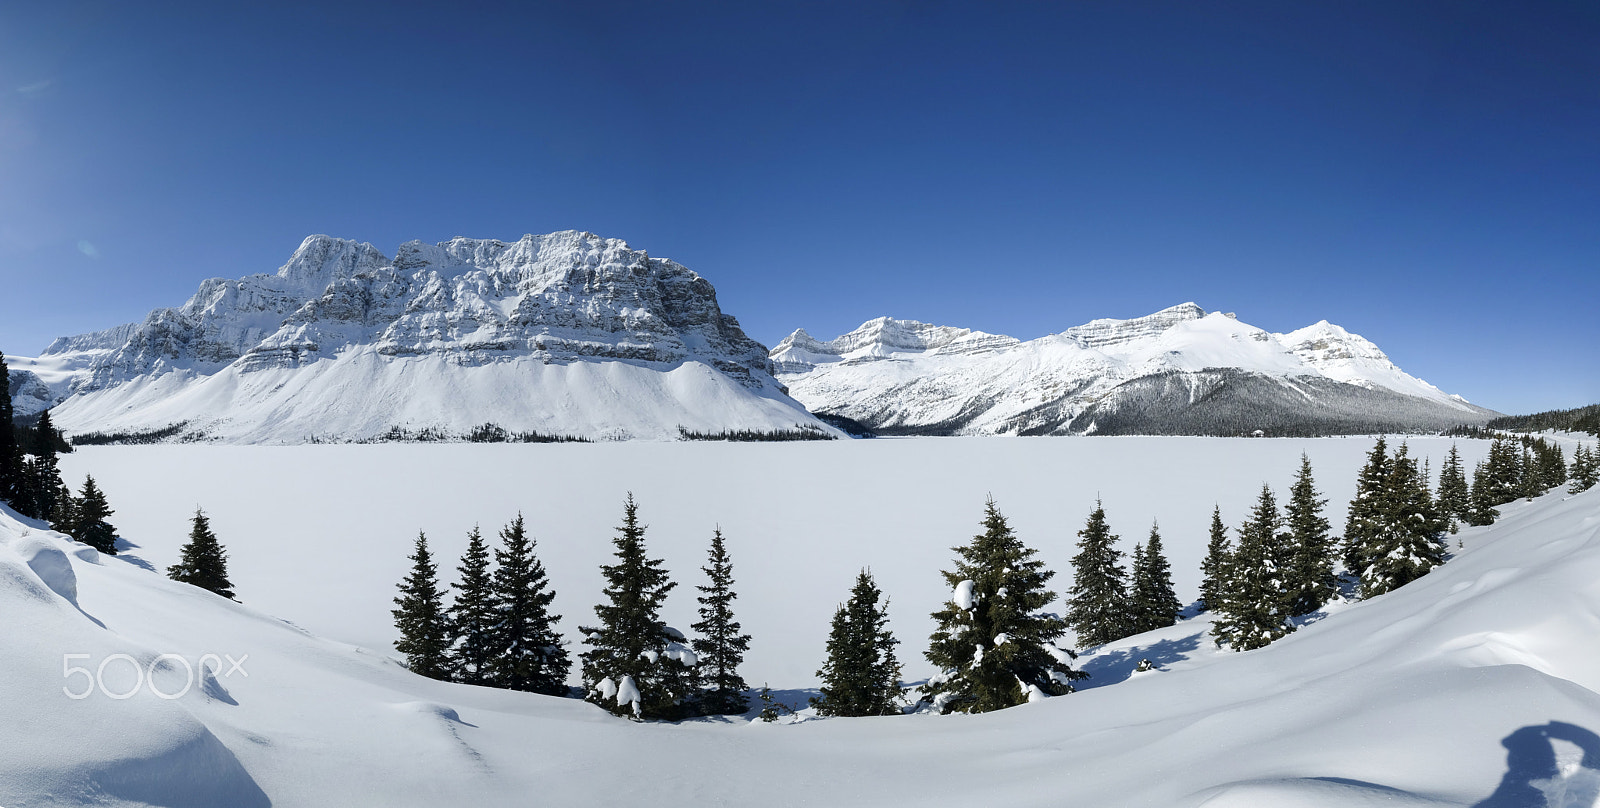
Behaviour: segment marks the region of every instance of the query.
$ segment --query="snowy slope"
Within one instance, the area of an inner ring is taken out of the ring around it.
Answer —
[[[1217,806],[1592,806],[1600,787],[1600,668],[1592,647],[1600,618],[1600,492],[1508,505],[1498,525],[1465,531],[1455,560],[1411,586],[1371,601],[1345,606],[1267,649],[1245,653],[1214,651],[1199,620],[1125,641],[1084,658],[1097,686],[1077,694],[984,716],[829,719],[774,725],[738,721],[636,726],[574,701],[435,683],[411,676],[380,653],[324,640],[251,609],[164,580],[129,558],[102,558],[0,510],[0,752],[0,805],[523,805],[533,793],[546,804],[994,805]],[[130,665],[119,657],[105,667],[108,694],[68,699],[86,680],[63,677],[63,654],[81,654],[66,664],[92,669],[121,653],[148,664],[159,654],[173,654],[156,674],[158,690],[178,694],[186,683],[181,661],[247,658],[237,673],[224,661],[212,679],[169,701],[135,688]],[[742,601],[836,599],[848,582],[790,577],[788,586],[746,587]],[[1235,442],[1218,442],[1213,463],[1241,472]],[[1157,661],[1159,671],[1129,674],[1141,655]],[[901,633],[906,659],[920,651],[921,638]],[[400,447],[421,458],[442,447]]]
[[[1272,334],[1220,313],[1207,313],[1191,302],[1137,319],[1095,321],[1032,341],[886,318],[870,321],[855,331],[826,343],[798,330],[772,350],[773,363],[794,396],[816,412],[842,415],[890,434],[1068,434],[1092,432],[1184,433],[1296,428],[1330,432],[1359,432],[1479,423],[1494,415],[1404,373],[1370,342],[1325,322],[1284,335]]]
[[[462,433],[489,421],[508,429],[601,438],[675,438],[680,426],[702,431],[788,429],[818,423],[773,380],[764,347],[746,337],[733,317],[721,313],[712,285],[683,266],[592,234],[566,231],[510,242],[459,238],[436,245],[408,242],[392,260],[368,244],[320,236],[309,236],[277,274],[206,280],[191,299],[178,308],[157,310],[131,329],[59,341],[37,364],[61,364],[60,355],[82,356],[67,399],[52,417],[67,432],[147,432],[182,424],[178,438],[281,443],[372,439],[394,428]]]

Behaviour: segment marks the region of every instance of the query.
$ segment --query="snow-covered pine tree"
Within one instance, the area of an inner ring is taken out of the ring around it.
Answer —
[[[448,658],[449,630],[442,603],[442,591],[437,583],[436,566],[429,552],[425,535],[420,531],[415,541],[413,554],[407,558],[413,562],[412,570],[398,586],[400,593],[394,600],[397,608],[391,611],[401,638],[395,642],[395,648],[407,657],[407,666],[412,672],[434,679],[448,679]]]
[[[1543,494],[1545,490],[1536,457],[1529,446],[1524,444],[1521,449],[1520,456],[1518,485],[1517,496],[1531,500]]]
[[[1474,526],[1486,526],[1494,523],[1499,514],[1491,500],[1495,496],[1487,462],[1483,461],[1476,465],[1469,499],[1470,505],[1467,523]]]
[[[1439,483],[1438,504],[1440,511],[1449,519],[1449,529],[1453,534],[1458,528],[1458,522],[1469,522],[1472,513],[1469,484],[1456,445],[1452,444],[1440,473]]]
[[[1087,520],[1085,528],[1079,532],[1078,552],[1073,558],[1074,584],[1067,598],[1067,623],[1075,633],[1080,647],[1095,647],[1130,635],[1130,605],[1127,587],[1127,574],[1119,562],[1123,554],[1114,547],[1118,537],[1110,532],[1102,503],[1097,499],[1096,507]]]
[[[859,573],[848,604],[839,606],[833,619],[827,646],[827,658],[817,675],[821,681],[820,696],[809,700],[819,715],[833,716],[870,716],[898,714],[903,691],[900,681],[901,667],[893,650],[897,642],[888,628],[887,599],[879,606],[881,592],[867,569]]]
[[[1132,633],[1141,633],[1174,625],[1182,606],[1174,592],[1169,561],[1165,557],[1158,526],[1154,522],[1147,542],[1136,546],[1132,568]]]
[[[708,715],[742,714],[750,708],[746,691],[750,688],[738,671],[752,637],[740,633],[741,625],[734,618],[731,603],[738,596],[733,590],[733,570],[719,526],[714,532],[708,555],[708,566],[702,568],[709,581],[708,585],[695,587],[703,594],[698,597],[700,621],[690,626],[697,636],[692,645],[699,658],[699,668],[704,689],[698,696],[698,712]]]
[[[26,491],[22,451],[16,440],[14,420],[14,411],[10,389],[9,370],[2,353],[0,353],[0,498],[19,510],[20,495]]]
[[[953,570],[941,573],[954,595],[933,617],[938,623],[924,656],[941,671],[930,682],[925,694],[941,712],[985,712],[1021,704],[1036,698],[1073,692],[1071,682],[1088,675],[1070,668],[1071,653],[1054,644],[1068,629],[1064,618],[1042,611],[1057,595],[1045,587],[1054,574],[1036,556],[1036,551],[1022,544],[991,498],[986,504],[983,530],[967,544],[953,549],[958,554]]]
[[[1327,500],[1321,498],[1315,486],[1312,468],[1307,455],[1303,453],[1301,465],[1291,486],[1289,499],[1284,508],[1284,519],[1292,549],[1289,574],[1289,610],[1292,615],[1308,614],[1319,609],[1331,599],[1338,590],[1337,578],[1334,572],[1334,540],[1330,533],[1330,523],[1321,515]]]
[[[1571,481],[1568,491],[1574,494],[1590,489],[1600,482],[1600,451],[1590,450],[1582,443],[1573,450],[1572,464],[1569,477]]]
[[[1286,573],[1291,554],[1287,535],[1279,533],[1281,520],[1271,488],[1264,484],[1258,502],[1246,523],[1239,528],[1239,542],[1232,559],[1231,572],[1232,590],[1217,609],[1211,633],[1219,646],[1225,644],[1235,650],[1248,650],[1263,647],[1295,630],[1289,619]]]
[[[1533,446],[1536,456],[1537,471],[1541,488],[1545,491],[1552,490],[1566,483],[1567,479],[1565,454],[1559,446],[1546,441],[1542,438],[1536,438]]]
[[[1211,611],[1217,608],[1229,590],[1229,567],[1232,552],[1226,529],[1220,515],[1220,506],[1214,506],[1209,532],[1208,550],[1201,564],[1202,580],[1200,587],[1202,611]]]
[[[449,585],[456,591],[449,612],[452,637],[450,657],[453,681],[476,685],[490,685],[491,663],[496,653],[494,631],[498,618],[494,596],[490,555],[479,528],[476,524],[468,535],[468,544],[458,565],[458,580]]]
[[[1346,572],[1357,579],[1369,563],[1366,552],[1382,527],[1386,506],[1386,487],[1390,480],[1390,464],[1386,439],[1380,436],[1368,456],[1367,462],[1359,473],[1354,497],[1349,506],[1342,548],[1342,559]]]
[[[607,583],[603,593],[608,602],[595,605],[599,626],[580,628],[590,649],[582,654],[586,699],[618,715],[644,719],[678,720],[689,714],[695,692],[695,655],[679,643],[676,634],[658,617],[668,592],[675,587],[659,559],[648,559],[644,542],[645,526],[638,523],[635,501],[630,493],[625,501],[623,522],[613,539],[617,563],[600,567]]]
[[[1388,503],[1382,528],[1369,547],[1367,568],[1362,572],[1360,585],[1361,597],[1367,598],[1388,592],[1422,576],[1445,560],[1445,524],[1434,504],[1427,480],[1403,444],[1395,453],[1391,466],[1387,498]]]
[[[523,514],[519,513],[500,533],[504,547],[495,549],[496,568],[489,581],[496,620],[489,634],[493,650],[487,666],[488,681],[495,687],[564,697],[568,693],[566,681],[571,664],[556,624],[562,617],[549,612],[556,593],[549,586],[544,566],[534,553],[536,542],[527,534]]]
[[[180,550],[180,562],[168,568],[168,576],[173,580],[199,587],[230,599],[236,599],[227,572],[227,557],[224,549],[210,527],[208,518],[198,507],[193,518],[189,540]]]
[[[71,534],[76,539],[108,555],[116,555],[115,541],[116,529],[108,520],[113,513],[103,492],[95,482],[92,476],[88,476],[74,504],[75,517]]]

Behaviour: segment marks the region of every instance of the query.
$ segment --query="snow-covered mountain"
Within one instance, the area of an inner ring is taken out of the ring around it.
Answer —
[[[883,434],[1223,434],[1264,430],[1270,434],[1364,432],[1437,428],[1484,421],[1497,415],[1403,372],[1372,342],[1325,321],[1287,334],[1274,334],[1241,322],[1231,314],[1209,313],[1189,302],[1136,319],[1101,319],[1028,342],[1005,336],[889,318],[871,320],[852,332],[825,343],[798,329],[770,353],[780,378],[813,413],[847,417]]]
[[[735,428],[766,431],[821,426],[774,381],[765,348],[745,335],[734,318],[720,311],[712,284],[681,265],[589,233],[565,231],[510,242],[460,238],[434,245],[409,241],[391,259],[369,244],[317,235],[306,239],[276,274],[206,280],[186,304],[153,312],[140,324],[57,341],[39,360],[12,363],[17,370],[52,369],[26,390],[42,402],[61,400],[52,417],[64,431],[143,432],[170,430],[175,438],[255,442],[368,439],[398,428],[459,434],[491,421],[507,430],[599,438],[676,437],[679,427],[714,432]]]

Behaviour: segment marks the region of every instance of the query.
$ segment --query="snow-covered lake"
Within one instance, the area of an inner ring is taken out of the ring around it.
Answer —
[[[908,680],[933,673],[920,654],[934,623],[927,617],[949,596],[938,573],[978,528],[985,497],[993,496],[1020,536],[1058,573],[1052,587],[1067,590],[1077,535],[1098,497],[1126,551],[1159,521],[1181,600],[1194,600],[1213,505],[1231,528],[1243,521],[1265,482],[1284,498],[1302,452],[1309,455],[1336,534],[1373,438],[1237,439],[1166,437],[1015,438],[999,437],[786,443],[412,444],[269,447],[194,445],[83,448],[62,458],[63,475],[75,488],[92,472],[117,511],[112,521],[139,548],[132,552],[162,570],[175,561],[196,506],[203,507],[230,555],[230,570],[240,601],[321,635],[391,653],[393,596],[417,531],[426,531],[444,578],[453,579],[468,529],[478,523],[490,538],[519,511],[524,514],[557,594],[554,607],[575,650],[578,625],[591,623],[623,498],[633,491],[654,557],[663,557],[677,584],[664,616],[681,629],[695,620],[695,595],[712,530],[720,524],[736,567],[737,615],[753,638],[745,678],[785,689],[814,687],[832,611],[847,595],[857,569],[869,566],[886,594]],[[1436,474],[1452,443],[1458,446],[1468,472],[1488,450],[1486,441],[1410,438],[1411,453],[1430,458]]]

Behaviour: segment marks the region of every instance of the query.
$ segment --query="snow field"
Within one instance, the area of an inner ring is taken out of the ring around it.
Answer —
[[[500,528],[522,511],[557,594],[553,605],[572,649],[581,650],[578,626],[592,622],[624,495],[634,492],[651,555],[663,558],[677,584],[663,617],[682,630],[697,619],[695,597],[712,531],[720,524],[735,568],[737,616],[753,639],[744,670],[747,682],[786,689],[815,687],[832,613],[861,567],[870,567],[885,594],[908,680],[934,673],[920,655],[935,624],[928,616],[951,596],[939,573],[979,528],[985,498],[992,495],[1019,535],[1057,574],[1051,588],[1066,592],[1078,532],[1099,497],[1126,552],[1159,521],[1181,601],[1196,599],[1212,505],[1216,503],[1229,527],[1242,523],[1265,481],[1284,498],[1302,451],[1308,452],[1337,533],[1371,438],[1289,439],[1143,438],[907,438],[819,443],[626,443],[583,445],[408,445],[87,447],[62,458],[63,477],[75,488],[92,472],[117,511],[112,520],[140,557],[162,570],[176,561],[196,505],[204,507],[230,556],[230,573],[241,601],[322,635],[389,654],[394,637],[391,601],[418,529],[426,532],[444,580],[453,580],[468,530],[477,522],[493,546]],[[1412,454],[1431,457],[1435,473],[1453,441],[1469,470],[1487,450],[1487,442],[1414,437]]]

